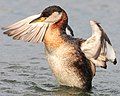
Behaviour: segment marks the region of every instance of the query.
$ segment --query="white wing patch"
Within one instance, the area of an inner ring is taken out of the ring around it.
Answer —
[[[103,30],[99,23],[98,23],[95,21],[90,21],[90,23],[92,30],[92,36],[86,40],[86,41],[82,43],[81,48],[81,49],[88,59],[92,61],[95,65],[95,66],[99,66],[105,68],[107,68],[106,62],[109,61],[110,61],[114,64],[118,63],[117,62],[115,54],[115,52],[109,39],[107,35]]]
[[[66,33],[67,35],[74,36],[72,28],[68,25],[66,28]]]
[[[87,58],[94,58],[94,59],[98,58],[99,55],[101,50],[100,45],[101,47],[101,39],[102,33],[99,29],[97,25],[93,24],[93,22],[91,23],[92,31],[92,36],[89,38],[83,43],[82,42],[81,49],[83,51]]]

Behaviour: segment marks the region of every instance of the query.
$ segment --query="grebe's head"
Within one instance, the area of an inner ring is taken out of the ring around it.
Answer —
[[[40,17],[44,17],[49,18],[47,17],[54,15],[52,14],[60,15],[62,13],[63,9],[61,7],[57,6],[50,6],[46,8],[45,8],[42,13]]]
[[[57,6],[53,5],[55,6],[50,6],[44,9],[41,14],[40,17],[39,17],[29,23],[43,22],[57,24],[58,23],[62,25],[64,25],[64,22],[67,26],[68,18],[66,13],[61,7]]]

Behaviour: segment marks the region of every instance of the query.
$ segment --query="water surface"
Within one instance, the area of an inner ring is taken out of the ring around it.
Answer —
[[[91,91],[92,92],[81,92],[80,90],[72,88],[60,86],[59,85],[52,74],[50,69],[45,58],[43,45],[41,44],[36,44],[28,43],[21,41],[16,41],[2,34],[2,30],[0,30],[0,96],[120,96],[120,68],[119,61],[117,66],[115,66],[108,62],[108,66],[107,70],[99,68],[97,70],[96,76],[94,77],[93,82],[93,87]],[[0,0],[0,27],[11,24],[28,16],[33,15],[39,13],[46,7],[52,5],[59,5],[67,11],[69,18],[69,23],[72,27],[76,36],[78,37],[85,38],[89,37],[91,33],[90,25],[89,24],[89,20],[96,20],[100,22],[106,31],[112,42],[117,54],[118,62],[120,58],[120,53],[119,49],[120,43],[119,44],[120,38],[120,1],[118,0],[104,0],[104,3],[100,0],[65,0]]]

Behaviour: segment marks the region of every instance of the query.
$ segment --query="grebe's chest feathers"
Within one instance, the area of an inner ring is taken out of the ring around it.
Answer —
[[[92,74],[90,66],[90,62],[86,59],[84,55],[81,51],[79,47],[78,49],[79,46],[76,46],[75,41],[75,40],[70,41],[74,43],[69,43],[69,41],[68,41],[63,44],[62,44],[57,48],[53,51],[51,52],[48,51],[46,47],[46,53],[47,59],[51,68],[53,72],[60,84],[65,85],[73,86],[81,88],[86,88],[87,86],[87,88],[91,87]]]

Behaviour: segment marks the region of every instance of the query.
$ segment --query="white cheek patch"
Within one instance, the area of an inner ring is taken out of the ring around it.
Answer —
[[[54,23],[61,19],[62,15],[62,11],[61,13],[55,12],[50,15],[52,16],[50,16],[44,21],[50,23]]]

